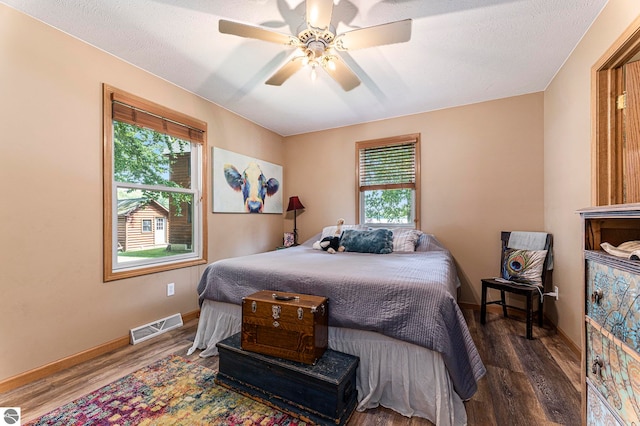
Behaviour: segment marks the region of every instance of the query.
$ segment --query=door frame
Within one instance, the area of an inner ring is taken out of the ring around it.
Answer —
[[[624,86],[622,66],[633,58],[640,50],[640,16],[625,31],[593,66],[591,71],[592,77],[591,81],[592,151],[592,204],[597,205],[607,205],[623,203],[624,198],[623,189],[624,182],[623,173],[623,112],[616,107],[617,97],[622,91]]]

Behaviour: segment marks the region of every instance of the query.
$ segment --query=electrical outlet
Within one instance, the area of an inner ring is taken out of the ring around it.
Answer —
[[[558,300],[559,298],[559,291],[558,286],[556,286],[554,287],[555,293],[555,299]]]
[[[168,283],[167,286],[167,296],[173,296],[175,293],[175,284],[173,283]]]

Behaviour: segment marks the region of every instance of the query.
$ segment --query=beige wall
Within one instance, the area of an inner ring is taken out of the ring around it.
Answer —
[[[348,223],[355,223],[355,141],[421,132],[421,229],[434,234],[450,249],[458,264],[462,285],[460,301],[480,304],[480,278],[499,274],[500,231],[512,229],[543,230],[543,93],[537,93],[489,102],[285,138],[286,195],[298,195],[306,208],[297,220],[301,241],[310,238],[324,226],[334,224],[340,216]],[[285,228],[292,228],[292,221],[288,218]]]
[[[283,163],[283,138],[198,97],[7,7],[0,4],[0,192],[3,196],[0,213],[0,381],[7,378],[126,335],[131,328],[177,312],[186,313],[197,310],[196,286],[203,268],[195,267],[107,283],[102,282],[102,82],[208,122],[209,144],[279,164]],[[267,250],[282,243],[282,215],[209,215],[209,260]],[[167,297],[165,285],[175,282],[176,296]]]
[[[479,303],[479,278],[498,273],[499,231],[505,229],[547,230],[555,234],[556,262],[555,281],[560,288],[560,301],[547,304],[547,312],[577,345],[580,341],[582,294],[580,221],[575,211],[590,204],[590,68],[640,12],[640,3],[630,0],[611,0],[544,94],[539,93],[303,135],[283,138],[221,108],[0,4],[0,129],[0,189],[4,200],[0,209],[0,314],[0,381],[4,379],[126,335],[130,328],[176,312],[186,313],[197,309],[195,290],[203,266],[106,283],[102,282],[102,214],[101,83],[107,83],[209,123],[209,144],[284,165],[284,199],[298,194],[307,208],[297,217],[301,241],[342,217],[355,223],[355,141],[419,132],[422,136],[422,229],[435,235],[451,249],[460,269],[463,302]],[[280,243],[283,231],[292,229],[291,213],[283,223],[281,215],[209,215],[209,261],[267,250]],[[165,297],[167,282],[176,282],[176,297]]]
[[[582,251],[582,240],[580,220],[577,210],[591,205],[591,68],[640,13],[640,2],[629,0],[610,0],[605,8],[545,92],[544,101],[545,177],[545,227],[555,235],[555,266],[554,279],[560,290],[560,297],[557,303],[557,310],[546,311],[562,329],[578,346],[581,341],[581,319],[583,302]]]

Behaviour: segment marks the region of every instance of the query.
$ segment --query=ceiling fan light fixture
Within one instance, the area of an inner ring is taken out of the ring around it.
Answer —
[[[307,55],[313,59],[317,59],[321,58],[324,54],[327,47],[325,43],[321,41],[310,41],[307,45]]]
[[[335,58],[332,56],[331,56],[328,55],[323,58],[323,64],[325,68],[329,68],[331,71],[335,71],[336,69]]]
[[[339,52],[410,41],[412,20],[407,19],[374,26],[354,29],[337,35],[336,29],[331,25],[331,21],[335,0],[305,0],[306,8],[306,18],[298,28],[297,37],[276,32],[269,29],[220,19],[218,30],[222,33],[267,41],[297,48],[297,52],[270,77],[265,83],[269,85],[279,86],[301,68],[311,65],[311,79],[317,78],[317,69],[319,64],[346,92],[360,85],[360,80],[341,58]]]

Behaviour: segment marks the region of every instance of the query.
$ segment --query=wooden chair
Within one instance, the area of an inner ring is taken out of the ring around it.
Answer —
[[[486,320],[486,306],[490,304],[497,304],[502,306],[503,316],[508,318],[507,308],[515,309],[526,313],[526,339],[532,339],[533,305],[533,299],[537,297],[539,301],[537,313],[539,327],[543,326],[543,294],[551,280],[551,272],[548,267],[551,258],[553,238],[551,234],[547,234],[544,246],[538,249],[548,250],[544,261],[541,278],[542,282],[541,286],[514,283],[512,282],[506,282],[492,278],[482,279],[481,312],[481,324],[485,324]],[[526,296],[526,308],[522,308],[506,304],[505,292]],[[534,249],[526,247],[508,247],[511,232],[501,231],[502,248],[500,268],[501,274],[505,259],[505,252],[507,248],[522,249]],[[497,289],[501,292],[501,296],[500,300],[492,301],[487,302],[487,288]]]

